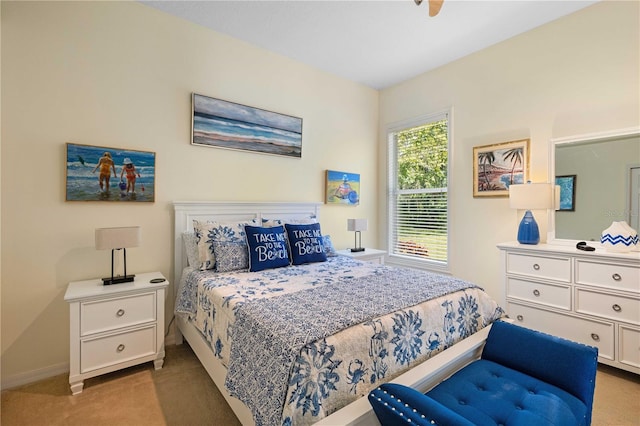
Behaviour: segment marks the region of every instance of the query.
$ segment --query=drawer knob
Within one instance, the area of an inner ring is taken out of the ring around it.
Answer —
[[[615,272],[612,276],[612,279],[615,281],[621,281],[622,278],[620,274],[616,273]]]
[[[612,305],[612,309],[616,312],[621,312],[622,310],[621,306],[617,304],[613,304],[615,305]]]
[[[125,349],[125,345],[123,344],[119,344],[117,347],[117,352],[121,352]]]
[[[533,265],[533,269],[537,271],[540,270],[540,265],[536,263],[536,264]]]
[[[524,319],[523,315],[517,315],[517,317],[516,317],[518,321],[523,321]]]
[[[594,333],[592,333],[591,336],[592,339],[597,342],[600,341],[600,338],[598,334]]]
[[[534,296],[539,297],[541,293],[540,292],[539,290],[535,289],[533,292]]]
[[[126,312],[122,309],[119,309],[116,314],[118,317],[122,317],[125,313]]]

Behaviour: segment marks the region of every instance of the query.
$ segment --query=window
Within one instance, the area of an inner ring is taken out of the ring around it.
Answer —
[[[392,259],[400,263],[419,263],[423,266],[436,269],[448,269],[448,197],[449,113],[442,113],[392,127],[388,132],[389,150],[389,179],[388,188],[389,228],[388,251]]]

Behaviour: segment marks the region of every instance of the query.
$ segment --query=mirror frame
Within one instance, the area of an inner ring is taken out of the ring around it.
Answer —
[[[557,145],[570,144],[586,142],[598,142],[628,137],[640,136],[640,126],[632,127],[602,132],[593,133],[550,139],[549,156],[549,171],[548,169],[549,182],[555,183],[555,149]],[[555,234],[555,210],[548,210],[548,221],[547,244],[560,245],[575,245],[578,240],[562,239],[556,239]]]

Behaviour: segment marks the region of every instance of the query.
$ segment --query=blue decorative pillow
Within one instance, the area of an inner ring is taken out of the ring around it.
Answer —
[[[213,248],[216,262],[215,269],[219,272],[227,272],[241,270],[247,271],[249,265],[247,247],[244,241],[239,242],[213,241]]]
[[[234,222],[200,221],[194,219],[193,224],[198,250],[199,263],[198,267],[201,270],[215,269],[216,262],[213,243],[217,241],[239,242],[244,244],[245,240],[244,231],[244,226],[248,224],[248,221]]]
[[[330,235],[322,235],[322,240],[324,248],[325,254],[326,252],[327,257],[334,257],[338,256],[338,254],[333,245]]]
[[[327,256],[324,250],[323,239],[321,232],[319,223],[303,224],[299,225],[293,224],[285,224],[287,235],[292,256],[292,264],[297,265],[315,262],[322,262],[327,260]]]
[[[249,271],[255,272],[267,269],[282,267],[290,265],[285,233],[283,226],[267,227],[245,226],[245,231],[248,248],[249,266]]]

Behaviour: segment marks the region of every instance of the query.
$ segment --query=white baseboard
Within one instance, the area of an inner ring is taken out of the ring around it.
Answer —
[[[62,374],[68,374],[70,370],[69,362],[59,364],[35,370],[29,371],[6,377],[2,377],[0,384],[0,389],[3,390],[13,388]]]

